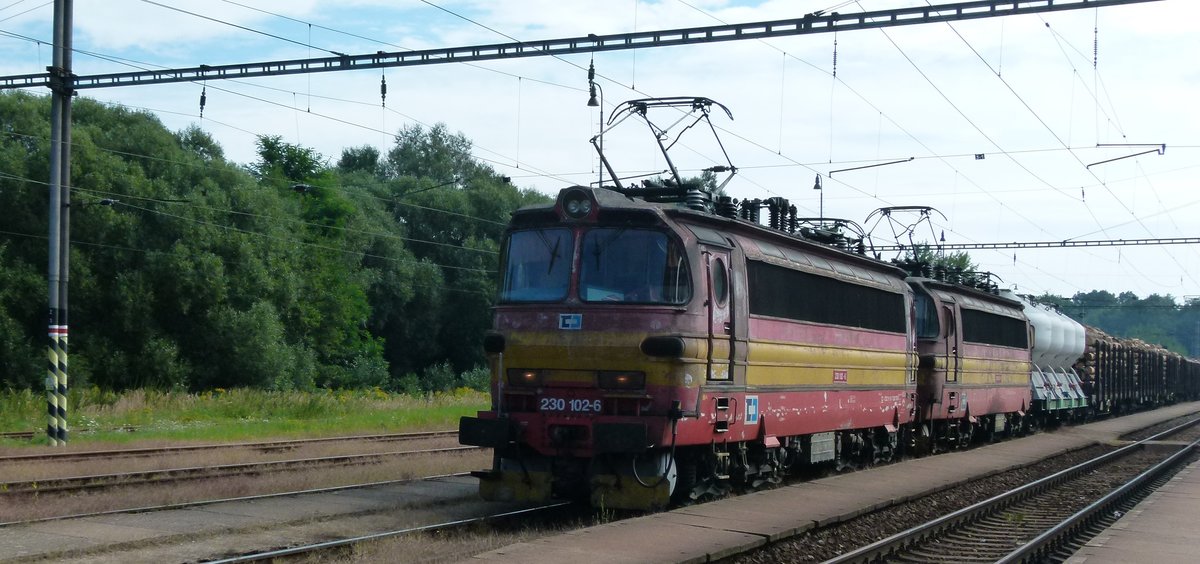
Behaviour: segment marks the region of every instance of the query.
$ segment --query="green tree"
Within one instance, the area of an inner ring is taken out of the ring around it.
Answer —
[[[337,165],[337,172],[344,174],[355,172],[366,172],[373,176],[381,173],[381,154],[374,146],[364,145],[365,146],[344,149]]]
[[[259,136],[257,142],[258,161],[250,166],[249,170],[259,179],[279,179],[292,182],[303,182],[315,178],[327,169],[324,158],[313,149],[287,143],[279,136]]]
[[[385,167],[387,177],[395,179],[403,177],[426,178],[439,182],[447,181],[456,178],[470,178],[483,167],[471,156],[472,143],[462,134],[450,134],[445,124],[440,123],[427,130],[419,125],[407,125],[397,133],[395,146],[389,150]]]
[[[545,197],[516,187],[470,156],[470,141],[440,125],[430,129],[406,128],[386,158],[370,147],[346,150],[334,170],[318,152],[271,137],[259,138],[257,162],[245,167],[226,161],[221,147],[198,126],[172,134],[151,114],[108,107],[82,97],[75,103],[70,310],[72,383],[115,389],[142,387],[182,389],[240,386],[275,388],[385,386],[415,390],[440,388],[447,375],[475,368],[483,359],[478,342],[489,324],[499,241],[511,210]],[[7,217],[0,237],[0,386],[39,386],[44,375],[46,182],[48,175],[48,98],[8,92],[0,95],[0,203]],[[430,381],[417,386],[414,374],[428,375]]]

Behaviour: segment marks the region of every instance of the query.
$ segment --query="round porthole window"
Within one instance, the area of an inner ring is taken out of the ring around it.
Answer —
[[[728,277],[726,268],[722,260],[719,258],[712,262],[711,266],[712,288],[715,301],[719,305],[724,305],[727,300],[728,294]]]

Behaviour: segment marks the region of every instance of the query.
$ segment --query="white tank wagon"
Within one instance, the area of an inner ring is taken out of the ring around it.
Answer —
[[[1052,419],[1059,420],[1068,418],[1072,411],[1089,405],[1083,386],[1083,379],[1073,366],[1084,356],[1086,345],[1084,326],[1063,314],[1047,306],[1033,303],[1023,297],[1012,295],[1024,304],[1024,312],[1029,321],[1032,333],[1031,361],[1032,365],[1030,380],[1035,411],[1043,412]]]

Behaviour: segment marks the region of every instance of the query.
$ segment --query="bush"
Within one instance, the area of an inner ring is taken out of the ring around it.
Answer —
[[[394,378],[388,388],[392,391],[412,396],[416,396],[421,394],[421,385],[420,380],[415,373],[409,372],[398,378]]]
[[[490,369],[484,366],[478,366],[463,373],[459,376],[459,385],[479,391],[487,391],[490,385],[491,373]]]
[[[448,361],[440,363],[426,368],[421,388],[427,392],[438,392],[447,391],[453,388],[457,379],[456,374]]]

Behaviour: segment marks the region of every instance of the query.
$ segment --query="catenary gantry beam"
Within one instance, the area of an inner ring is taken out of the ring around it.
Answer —
[[[967,2],[844,14],[816,12],[799,18],[763,22],[604,35],[459,47],[314,58],[220,65],[201,65],[197,67],[74,76],[67,78],[69,88],[82,89],[184,82],[397,67],[614,51],[752,39],[766,39],[820,33],[911,25],[1133,4],[1161,0],[979,0]],[[0,77],[0,89],[52,86],[50,73]]]
[[[1006,249],[1057,248],[1092,247],[1138,246],[1200,244],[1200,237],[1181,238],[1124,239],[1108,240],[1074,240],[1031,242],[939,244],[920,245],[936,250],[973,250]],[[887,245],[871,247],[876,251],[899,251],[911,249],[913,245]]]

